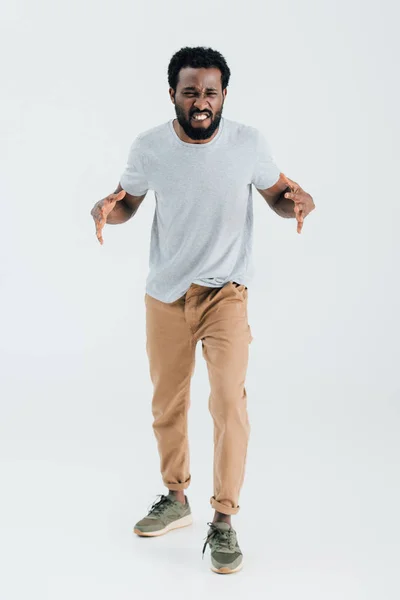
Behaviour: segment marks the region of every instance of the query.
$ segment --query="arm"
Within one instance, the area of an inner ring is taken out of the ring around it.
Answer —
[[[255,163],[251,181],[258,191],[264,198],[270,207],[280,216],[287,218],[295,218],[294,202],[284,196],[285,192],[291,192],[291,182],[280,170],[276,163],[269,143],[261,131],[257,131],[255,150]],[[275,182],[272,186],[270,184],[271,180]]]
[[[138,196],[134,196],[126,192],[126,193],[122,200],[118,201],[112,211],[108,214],[106,222],[108,224],[120,224],[125,222],[135,215],[141,203],[146,195]],[[113,193],[118,193],[123,189],[119,183],[117,188]]]
[[[260,189],[256,188],[258,192],[262,195],[270,207],[280,216],[287,218],[293,218],[296,216],[294,210],[294,201],[284,197],[285,192],[289,192],[291,189],[287,177],[281,172],[277,182],[269,188],[265,189]]]
[[[135,215],[149,188],[149,184],[147,180],[146,173],[143,167],[143,158],[146,152],[142,147],[140,134],[135,139],[131,145],[129,150],[126,167],[121,175],[118,186],[114,193],[117,194],[123,191],[122,198],[115,205],[108,215],[106,222],[108,224],[119,224],[128,221],[131,217]],[[133,193],[128,193],[129,189]]]

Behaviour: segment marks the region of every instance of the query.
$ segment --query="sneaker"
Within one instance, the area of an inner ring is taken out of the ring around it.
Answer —
[[[140,536],[156,536],[164,534],[171,530],[189,525],[192,523],[191,509],[186,494],[185,496],[186,504],[176,500],[173,494],[164,495],[160,494],[160,499],[155,501],[152,505],[146,517],[137,522],[134,527],[133,531]]]
[[[230,573],[235,572],[241,569],[243,565],[243,556],[237,541],[236,533],[230,524],[222,521],[206,523],[210,526],[208,531],[207,538],[202,551],[202,559],[208,542],[211,552],[211,570],[218,573]]]

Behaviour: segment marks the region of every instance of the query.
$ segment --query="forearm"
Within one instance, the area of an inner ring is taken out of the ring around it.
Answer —
[[[286,218],[295,218],[295,214],[294,209],[295,204],[293,200],[284,197],[285,193],[290,191],[290,188],[288,187],[281,193],[273,204],[272,209],[280,216]]]
[[[121,224],[127,221],[135,214],[137,209],[133,209],[127,206],[123,200],[118,201],[113,209],[109,214],[106,221],[107,224]]]

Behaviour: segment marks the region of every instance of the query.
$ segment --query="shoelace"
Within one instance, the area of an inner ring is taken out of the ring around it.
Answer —
[[[222,530],[213,523],[208,521],[207,525],[209,525],[212,531],[207,535],[206,540],[203,547],[202,554],[202,558],[204,558],[204,555],[207,544],[210,544],[210,549],[211,547],[210,541],[215,538],[215,548],[217,551],[225,548],[227,543],[231,550],[233,550],[235,546],[234,532],[232,528],[228,530]]]
[[[148,514],[157,515],[159,515],[169,506],[170,500],[166,495],[160,494],[156,496],[160,496],[160,500],[155,500],[151,506],[148,510],[149,510]]]

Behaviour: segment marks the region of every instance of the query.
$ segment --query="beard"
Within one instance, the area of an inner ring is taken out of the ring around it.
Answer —
[[[191,111],[187,117],[183,109],[175,103],[175,109],[177,120],[187,136],[194,140],[202,140],[209,139],[214,133],[219,126],[221,120],[223,108],[223,102],[220,109],[220,110],[213,114],[207,108],[206,112],[210,113],[210,123],[207,128],[203,125],[193,126],[191,117],[194,112],[201,112],[196,109]]]

